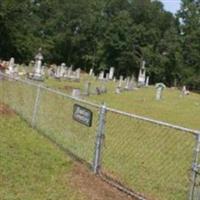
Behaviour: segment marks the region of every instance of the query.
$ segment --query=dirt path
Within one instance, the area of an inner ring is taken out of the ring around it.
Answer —
[[[93,174],[87,168],[80,164],[75,164],[73,171],[71,175],[71,185],[77,189],[87,197],[87,200],[134,200],[133,198],[121,192],[115,188],[104,182],[98,177]]]

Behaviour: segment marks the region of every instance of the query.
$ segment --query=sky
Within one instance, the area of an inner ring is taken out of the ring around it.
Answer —
[[[180,5],[181,0],[160,0],[164,5],[165,10],[169,11],[175,14],[178,9],[179,11]]]

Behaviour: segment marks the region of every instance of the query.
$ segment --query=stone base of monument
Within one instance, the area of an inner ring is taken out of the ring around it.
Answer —
[[[36,74],[30,73],[29,75],[28,73],[28,78],[35,81],[44,81],[44,76],[41,74]]]

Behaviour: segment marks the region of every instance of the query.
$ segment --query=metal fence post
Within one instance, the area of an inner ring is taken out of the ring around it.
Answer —
[[[191,185],[189,196],[189,200],[199,200],[200,198],[199,194],[198,194],[199,192],[196,187],[197,186],[196,182],[198,177],[200,167],[199,163],[200,149],[200,136],[198,133],[196,136],[196,144],[194,152],[194,158],[192,166],[192,170]]]
[[[94,157],[93,164],[93,172],[96,174],[98,174],[100,168],[101,162],[101,158],[102,146],[104,138],[105,124],[106,111],[106,107],[105,104],[103,104],[100,109],[99,118],[99,124],[96,136],[96,141]]]
[[[41,89],[40,85],[38,86],[37,87],[37,91],[34,105],[32,119],[31,124],[33,128],[35,126],[36,118],[37,113],[39,105],[40,93]]]

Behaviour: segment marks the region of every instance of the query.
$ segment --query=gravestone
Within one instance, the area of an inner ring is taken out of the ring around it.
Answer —
[[[147,76],[146,78],[145,85],[147,88],[149,85],[149,78],[151,77]]]
[[[76,79],[79,80],[80,80],[80,73],[81,69],[79,67],[76,71]]]
[[[146,75],[146,70],[145,66],[146,62],[144,61],[142,61],[142,65],[139,72],[138,81],[139,86],[144,86],[145,85]]]
[[[90,94],[90,92],[91,82],[86,82],[85,84],[84,91],[84,95],[89,96]]]
[[[55,73],[55,78],[60,79],[61,77],[61,66],[57,66]]]
[[[129,90],[130,88],[130,78],[129,76],[126,80],[125,87],[124,88],[125,90]]]
[[[161,100],[162,98],[163,90],[167,87],[162,83],[157,83],[156,86],[156,100]]]
[[[93,74],[93,69],[91,67],[89,74],[91,77]]]
[[[109,73],[106,73],[106,81],[110,80],[109,79]]]
[[[122,93],[121,92],[121,88],[120,87],[116,87],[115,93],[118,94]]]
[[[81,89],[73,89],[72,92],[72,97],[76,98],[80,98],[81,95],[80,90]]]
[[[61,77],[65,77],[64,76],[66,72],[66,64],[64,63],[61,64],[60,75]]]
[[[43,51],[41,50],[43,49],[39,48],[38,52],[35,57],[35,62],[33,76],[31,78],[34,80],[43,81],[44,79],[42,72],[42,64],[43,56],[41,52]]]
[[[9,62],[8,67],[8,69],[7,74],[12,75],[14,74],[15,61],[16,60],[12,57]]]
[[[67,77],[70,77],[72,73],[72,66],[70,66],[67,71]]]
[[[123,76],[120,76],[119,84],[118,87],[122,87],[123,80]]]
[[[104,71],[101,71],[99,75],[99,80],[103,80],[104,78]]]
[[[109,78],[108,76],[109,80],[112,80],[114,75],[115,68],[113,67],[111,67],[109,71]]]
[[[182,89],[182,96],[185,96],[190,94],[191,93],[187,90],[185,84]]]

